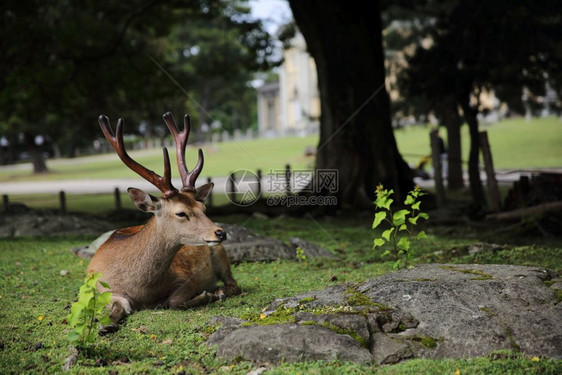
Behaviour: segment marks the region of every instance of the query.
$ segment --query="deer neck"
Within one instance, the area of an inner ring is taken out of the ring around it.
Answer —
[[[137,248],[133,250],[133,254],[131,254],[131,261],[135,270],[138,272],[143,284],[148,285],[159,282],[166,274],[177,252],[183,246],[174,240],[167,238],[160,222],[153,216],[135,236],[135,243],[140,244]]]

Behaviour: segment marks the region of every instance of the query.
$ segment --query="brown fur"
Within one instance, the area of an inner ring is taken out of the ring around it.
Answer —
[[[114,325],[108,330],[114,330],[121,319],[133,310],[160,306],[181,309],[206,304],[241,292],[231,273],[230,262],[222,245],[208,246],[205,242],[220,243],[216,231],[223,231],[204,214],[205,206],[194,198],[197,193],[183,192],[168,198],[155,198],[137,189],[130,189],[130,194],[138,208],[155,213],[153,217],[144,225],[116,230],[98,250],[89,264],[88,272],[101,272],[103,281],[109,284],[112,294],[112,311],[110,316]],[[184,212],[188,217],[177,217],[177,212]],[[216,287],[219,280],[223,282],[224,287]]]

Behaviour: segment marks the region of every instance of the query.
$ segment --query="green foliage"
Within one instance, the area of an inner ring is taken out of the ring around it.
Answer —
[[[424,194],[417,185],[414,190],[409,192],[404,202],[406,208],[397,210],[392,209],[394,191],[385,189],[381,184],[376,188],[376,199],[374,203],[377,209],[371,229],[375,229],[385,222],[389,225],[388,229],[384,230],[379,238],[375,238],[373,244],[373,249],[389,244],[389,249],[385,250],[382,255],[384,257],[390,255],[395,259],[393,267],[397,270],[402,262],[405,268],[407,267],[409,259],[413,258],[413,252],[411,249],[411,240],[414,238],[418,240],[426,237],[425,231],[419,231],[414,235],[414,230],[420,219],[428,220],[429,215],[421,211],[419,198]],[[401,262],[400,257],[404,258]]]
[[[105,307],[110,303],[111,297],[111,292],[106,291],[101,293],[96,288],[97,282],[105,288],[109,288],[108,284],[100,280],[101,273],[92,273],[87,275],[80,289],[78,296],[78,301],[73,303],[71,307],[71,312],[67,317],[68,324],[73,328],[69,333],[68,337],[71,342],[77,342],[80,347],[87,343],[93,343],[98,333],[99,326],[111,323],[108,315],[104,311]]]
[[[301,247],[297,247],[296,250],[296,257],[297,261],[302,262],[306,261],[307,257],[304,253],[304,251]]]

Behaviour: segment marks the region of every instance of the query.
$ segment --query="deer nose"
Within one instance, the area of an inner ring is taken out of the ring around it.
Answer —
[[[215,231],[215,234],[220,241],[223,241],[227,239],[227,235],[225,231],[223,229],[219,229]]]

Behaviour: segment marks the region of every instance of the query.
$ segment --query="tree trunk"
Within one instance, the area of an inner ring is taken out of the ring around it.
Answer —
[[[447,186],[449,190],[456,190],[461,189],[464,185],[463,176],[463,172],[460,128],[462,124],[462,120],[459,114],[456,100],[452,97],[445,97],[442,103],[440,117],[442,124],[447,128],[448,159],[447,182]]]
[[[385,86],[385,74],[380,15],[377,2],[351,4],[342,0],[326,2],[319,0],[307,1],[289,0],[297,24],[305,39],[309,50],[316,62],[321,105],[320,138],[317,150],[316,170],[328,169],[337,170],[339,174],[338,201],[341,206],[371,206],[376,186],[380,184],[395,191],[400,199],[413,187],[413,174],[398,152],[391,124],[389,98]]]
[[[477,116],[477,110],[471,107],[469,103],[469,98],[468,95],[462,99],[460,103],[464,113],[464,117],[469,127],[470,143],[468,166],[469,181],[472,198],[474,203],[480,206],[484,207],[486,203],[485,197],[480,176],[479,163],[479,154],[480,150],[479,143],[479,126]]]
[[[33,168],[33,173],[38,174],[47,173],[48,169],[40,148],[35,143],[35,137],[30,134],[24,134],[24,142],[25,142]]]

